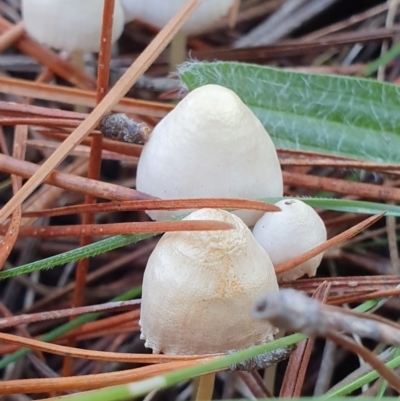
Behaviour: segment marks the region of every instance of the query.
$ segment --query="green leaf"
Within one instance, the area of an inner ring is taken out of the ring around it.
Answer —
[[[181,79],[189,90],[208,84],[218,84],[233,90],[251,109],[264,125],[277,148],[309,151],[383,163],[400,163],[400,87],[363,78],[309,74],[281,70],[267,67],[235,62],[214,62],[210,63],[190,62],[182,65],[179,70]]]
[[[372,202],[330,198],[294,197],[278,197],[276,198],[266,198],[261,200],[270,203],[275,203],[283,199],[299,199],[313,208],[359,214],[375,215],[385,211],[387,216],[391,216],[400,217],[400,206]]]

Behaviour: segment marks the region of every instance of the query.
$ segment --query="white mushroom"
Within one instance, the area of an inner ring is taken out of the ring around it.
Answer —
[[[179,198],[230,197],[253,199],[282,196],[283,192],[282,174],[274,144],[261,123],[233,91],[218,85],[206,85],[191,92],[156,126],[143,150],[137,166],[137,190],[165,199]],[[235,213],[249,226],[254,224],[263,212],[242,210]],[[151,218],[157,220],[164,220],[183,213],[183,211],[168,212],[162,211],[147,212]]]
[[[146,347],[152,348],[154,353],[179,354],[203,354],[224,352],[234,349],[241,349],[273,340],[276,329],[252,318],[250,314],[251,307],[261,293],[279,289],[271,261],[267,254],[255,240],[250,231],[239,218],[226,211],[210,209],[201,209],[187,216],[185,220],[215,220],[228,222],[234,225],[235,229],[223,231],[193,232],[173,232],[164,234],[150,256],[144,273],[141,310],[141,338],[145,340]]]
[[[200,32],[213,24],[220,19],[229,14],[236,0],[203,0],[194,12],[188,19],[172,41],[169,48],[169,67],[171,71],[175,70],[176,66],[184,62],[187,57],[187,35]],[[160,29],[181,9],[187,0],[121,0],[124,9],[126,22],[138,19]]]
[[[254,237],[268,253],[275,267],[312,249],[326,241],[327,237],[326,227],[323,221],[313,208],[298,199],[284,199],[275,204],[281,208],[281,212],[272,213],[268,212],[258,221],[254,227],[253,232]],[[315,275],[324,254],[322,253],[284,273],[278,274],[278,281],[292,281],[306,274],[310,277]]]
[[[22,0],[22,14],[25,27],[28,34],[40,43],[59,50],[64,50],[70,52],[76,51],[87,52],[99,52],[104,0]],[[124,16],[122,7],[119,0],[116,0],[114,10],[114,17],[112,35],[112,43],[118,39],[122,32],[124,24]]]
[[[179,11],[187,0],[121,0],[125,13],[125,19],[127,22],[135,19],[139,19],[160,29]],[[183,25],[182,30],[188,34],[195,33],[200,30],[220,19],[228,14],[235,0],[203,0],[199,6]]]

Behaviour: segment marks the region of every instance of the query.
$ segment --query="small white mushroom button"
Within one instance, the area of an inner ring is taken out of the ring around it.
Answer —
[[[326,227],[323,221],[313,208],[298,199],[284,199],[275,204],[277,206],[281,208],[281,212],[267,213],[258,221],[254,227],[253,232],[255,238],[267,252],[275,266],[294,258],[312,249],[326,241],[327,237]],[[324,254],[322,253],[286,272],[278,274],[278,281],[290,281],[295,280],[303,275],[314,276]]]

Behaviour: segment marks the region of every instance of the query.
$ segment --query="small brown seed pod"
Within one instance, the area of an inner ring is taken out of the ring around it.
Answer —
[[[142,144],[146,143],[149,137],[150,129],[146,124],[138,123],[122,113],[118,113],[114,114],[112,113],[104,116],[100,122],[98,128],[106,138],[118,141],[138,144]]]

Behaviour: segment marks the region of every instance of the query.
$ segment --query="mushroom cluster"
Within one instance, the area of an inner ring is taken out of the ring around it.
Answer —
[[[277,291],[278,279],[283,281],[297,278],[305,274],[314,275],[322,254],[276,278],[274,266],[308,251],[326,240],[326,231],[323,221],[311,207],[296,199],[284,199],[276,204],[282,211],[266,213],[244,210],[230,212],[203,208],[192,212],[186,219],[219,220],[232,223],[235,228],[227,231],[164,233],[148,260],[143,281],[141,316],[141,337],[154,353],[181,354],[195,354],[218,353],[271,341],[277,330],[271,326],[257,326],[249,314],[254,297],[262,291]],[[136,186],[138,190],[161,198],[234,197],[255,199],[269,197],[281,197],[283,193],[282,175],[276,151],[271,139],[258,119],[233,91],[217,85],[206,85],[189,93],[154,129],[143,149],[138,165]],[[156,220],[166,220],[185,211],[148,211],[149,216]],[[255,224],[253,232],[247,227]]]

